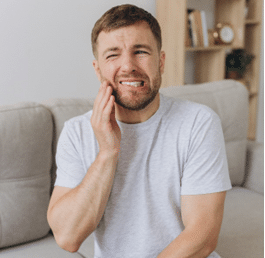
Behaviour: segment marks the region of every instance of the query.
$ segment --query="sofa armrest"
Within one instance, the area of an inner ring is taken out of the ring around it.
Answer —
[[[261,194],[264,194],[264,145],[265,144],[252,141],[248,141],[247,149],[246,168],[245,178],[243,186],[250,190],[252,190]]]

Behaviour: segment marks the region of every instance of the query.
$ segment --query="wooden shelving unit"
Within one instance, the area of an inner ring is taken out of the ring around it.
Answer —
[[[186,0],[157,0],[157,17],[162,29],[163,48],[166,53],[166,59],[165,70],[162,81],[162,87],[167,87],[173,85],[184,85],[185,71],[185,57],[187,52],[192,52],[195,61],[194,66],[195,71],[194,78],[194,83],[200,83],[220,80],[225,79],[225,62],[227,50],[232,49],[245,49],[255,56],[248,68],[241,81],[245,83],[250,93],[249,137],[251,139],[255,140],[257,104],[259,83],[259,75],[261,40],[262,12],[263,4],[263,0],[215,0],[215,24],[222,22],[230,23],[234,29],[235,33],[235,38],[231,45],[214,45],[206,48],[202,47],[192,48],[194,47],[185,47],[185,42],[187,5]],[[203,1],[201,1],[202,9],[203,11]],[[246,16],[246,8],[249,9]]]
[[[263,0],[250,0],[246,2],[246,6],[248,9],[248,13],[246,19],[244,20],[245,30],[245,49],[250,53],[254,55],[254,58],[248,68],[244,76],[245,81],[250,93],[249,104],[249,110],[250,114],[249,119],[249,130],[248,135],[250,139],[255,140],[256,130],[257,111],[258,103],[259,86],[260,66],[261,44],[261,39],[262,35],[261,30],[262,24],[262,20]]]

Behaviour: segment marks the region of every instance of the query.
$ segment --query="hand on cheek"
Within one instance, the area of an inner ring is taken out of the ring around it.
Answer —
[[[112,96],[113,89],[110,83],[106,79],[101,85],[97,96],[94,103],[93,112],[91,118],[91,124],[98,142],[99,144],[100,152],[115,153],[119,152],[120,147],[121,133],[120,129],[115,118],[115,103],[114,105],[115,99],[113,95]]]

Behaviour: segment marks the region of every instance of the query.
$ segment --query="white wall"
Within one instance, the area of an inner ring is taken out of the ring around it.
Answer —
[[[22,101],[40,101],[51,98],[60,97],[95,97],[99,88],[99,84],[94,72],[92,65],[93,57],[91,49],[90,38],[91,31],[96,20],[106,11],[113,6],[118,4],[129,3],[135,4],[148,10],[155,16],[155,1],[143,0],[126,1],[116,0],[107,1],[99,0],[96,1],[82,0],[3,0],[0,3],[0,105],[6,104],[10,104]]]
[[[133,0],[129,1],[113,0],[98,0],[94,1],[89,0],[0,0],[0,105],[17,103],[23,101],[34,101],[39,102],[50,98],[95,97],[99,88],[99,84],[92,66],[93,57],[91,49],[90,38],[91,31],[96,20],[107,10],[113,6],[125,3],[131,3],[140,6],[155,15],[156,5],[155,0]],[[208,27],[213,25],[213,15],[214,1],[210,0],[199,1],[195,0],[188,0],[188,7],[206,10]],[[259,118],[258,133],[259,141],[263,141],[263,113],[264,101],[262,95],[259,102]],[[192,57],[188,56],[186,70],[187,68],[186,79],[187,83],[193,83],[193,64]],[[261,94],[263,91],[263,79],[261,85]],[[263,58],[261,72],[263,76]]]

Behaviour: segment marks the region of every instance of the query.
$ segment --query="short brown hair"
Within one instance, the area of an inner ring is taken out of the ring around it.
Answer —
[[[112,8],[103,14],[103,16],[96,22],[92,31],[91,38],[92,48],[94,56],[97,57],[97,40],[98,36],[101,31],[109,32],[116,29],[123,27],[129,26],[141,21],[144,21],[148,23],[153,34],[157,42],[158,50],[160,51],[162,46],[161,31],[160,27],[157,20],[148,12],[143,9],[136,6],[128,4],[123,4],[125,5],[120,5]]]

